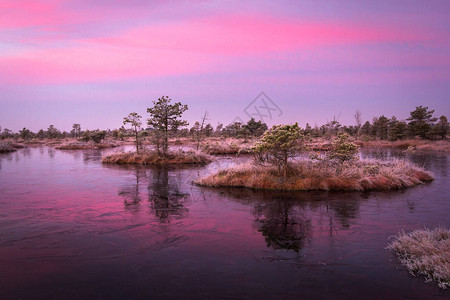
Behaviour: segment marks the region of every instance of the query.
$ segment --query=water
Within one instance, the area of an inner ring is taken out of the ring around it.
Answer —
[[[197,187],[191,184],[191,180],[223,167],[244,162],[246,158],[221,157],[210,165],[198,167],[166,168],[101,165],[101,156],[115,150],[63,151],[41,147],[22,149],[15,153],[0,156],[0,298],[87,299],[209,298],[320,299],[348,299],[449,298],[450,294],[420,277],[413,277],[398,262],[394,254],[385,249],[391,236],[402,230],[411,230],[423,227],[450,226],[448,156],[444,154],[409,154],[410,159],[434,172],[436,180],[431,183],[400,191],[361,193],[302,192],[292,193],[253,191],[242,189],[217,189]],[[399,151],[364,151],[363,157],[388,157],[402,155]]]

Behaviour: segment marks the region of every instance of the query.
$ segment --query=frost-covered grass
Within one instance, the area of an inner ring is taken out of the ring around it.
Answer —
[[[8,153],[16,151],[17,149],[10,144],[8,143],[0,143],[0,153]]]
[[[253,145],[253,141],[243,141],[236,139],[222,139],[224,140],[216,141],[213,140],[205,142],[201,145],[201,149],[208,154],[213,155],[221,155],[242,154],[248,154],[253,152],[251,148]]]
[[[392,148],[405,149],[405,150],[409,148],[422,151],[431,151],[450,152],[450,140],[440,140],[436,141],[420,139],[421,140],[413,139],[409,139],[407,140],[389,141],[385,140],[369,141],[357,141],[362,146],[366,147],[385,148],[383,147]]]
[[[109,148],[118,147],[119,145],[115,143],[107,142],[95,143],[87,142],[89,143],[83,142],[67,142],[69,143],[64,143],[55,147],[55,149],[64,150],[69,150],[90,149],[98,149]]]
[[[450,287],[450,230],[445,228],[436,228],[432,230],[428,229],[415,230],[409,233],[402,232],[397,236],[393,242],[389,244],[388,249],[393,250],[398,256],[401,263],[407,267],[411,274],[415,275],[417,274],[424,275],[428,281],[435,281],[441,288],[446,289]]]
[[[166,156],[160,155],[155,151],[145,151],[145,152],[138,154],[135,152],[117,153],[106,156],[102,158],[102,163],[130,164],[155,165],[182,164],[199,164],[211,162],[211,158],[209,156],[199,152],[191,151],[170,151]]]
[[[247,164],[221,171],[196,181],[198,185],[218,187],[243,187],[257,189],[292,190],[339,190],[343,191],[358,190],[380,190],[399,189],[414,186],[434,179],[431,173],[416,165],[405,160],[382,161],[378,160],[364,160],[352,163],[340,165],[309,160],[305,160],[293,163],[287,177],[281,176],[276,167],[262,166]]]

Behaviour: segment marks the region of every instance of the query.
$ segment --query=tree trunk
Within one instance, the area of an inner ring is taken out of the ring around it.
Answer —
[[[135,133],[136,149],[136,153],[139,154],[139,148],[138,133],[136,127],[135,128]]]

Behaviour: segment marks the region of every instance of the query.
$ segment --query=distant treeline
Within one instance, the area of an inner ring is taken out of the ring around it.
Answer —
[[[303,134],[316,138],[320,137],[329,138],[335,136],[340,132],[345,132],[357,139],[376,140],[388,140],[393,141],[411,138],[416,138],[433,140],[446,139],[449,128],[447,116],[433,117],[434,110],[429,110],[428,107],[419,106],[414,110],[410,112],[410,117],[405,120],[398,120],[394,115],[390,118],[383,115],[374,117],[372,121],[361,122],[361,114],[357,111],[355,115],[355,125],[343,125],[337,120],[330,121],[320,126],[316,125],[314,127],[307,123],[302,130]],[[35,133],[25,127],[17,133],[5,128],[0,128],[0,139],[10,138],[27,140],[36,139],[48,139],[75,138],[84,141],[91,141],[98,142],[106,138],[122,140],[126,137],[135,136],[135,130],[127,129],[123,126],[113,130],[82,130],[80,124],[73,124],[73,129],[69,132],[59,130],[51,124],[46,130],[42,129]],[[225,127],[221,122],[214,128],[211,123],[207,123],[207,112],[205,115],[190,128],[180,128],[171,134],[172,137],[190,137],[197,140],[199,136],[208,137],[212,136],[219,137],[248,138],[261,136],[268,128],[266,124],[252,118],[247,123],[237,122],[230,123]],[[139,136],[144,137],[152,132],[153,128],[143,128],[139,130]]]

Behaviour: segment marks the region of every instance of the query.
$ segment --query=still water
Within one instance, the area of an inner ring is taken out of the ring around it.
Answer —
[[[254,191],[243,189],[216,189],[193,186],[191,180],[226,166],[242,163],[246,158],[222,157],[208,165],[200,167],[166,168],[101,165],[101,156],[118,150],[61,151],[38,146],[0,155],[0,299],[145,299],[178,298],[311,299],[410,299],[449,298],[450,293],[409,274],[392,253],[385,249],[391,236],[402,230],[411,230],[424,227],[450,226],[450,189],[448,156],[444,154],[414,154],[407,157],[434,172],[436,180],[431,183],[400,191],[360,193],[303,192],[291,193]],[[363,157],[404,155],[398,152],[365,150]]]

